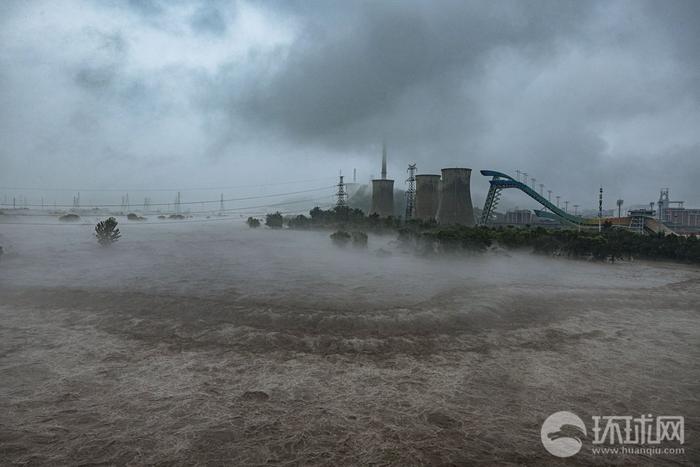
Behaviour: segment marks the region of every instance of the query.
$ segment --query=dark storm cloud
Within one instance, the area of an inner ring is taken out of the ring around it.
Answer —
[[[114,84],[123,65],[123,62],[126,57],[127,49],[126,41],[121,33],[113,33],[109,34],[98,31],[91,30],[86,34],[92,36],[93,50],[79,66],[75,73],[75,80],[77,85],[84,88],[95,91],[100,91],[108,88]]]
[[[604,134],[638,119],[657,118],[647,125],[661,136],[674,126],[671,115],[689,102],[689,117],[698,120],[697,90],[698,4],[693,2],[671,2],[667,10],[658,3],[526,2],[442,2],[437,6],[419,2],[349,2],[338,5],[302,3],[286,11],[300,22],[302,30],[281,63],[251,61],[257,72],[254,80],[231,88],[231,95],[219,100],[234,114],[267,128],[277,128],[296,143],[319,143],[340,153],[349,148],[367,149],[367,143],[388,137],[393,154],[434,171],[441,165],[458,163],[473,166],[529,170],[539,181],[567,192],[572,199],[590,197],[598,183],[607,183],[611,191],[635,190],[625,179],[625,173],[641,172],[652,196],[659,182],[650,175],[686,184],[674,176],[678,162],[693,163],[685,158],[673,158],[668,165],[658,163],[672,153],[692,152],[698,145],[684,146],[688,141],[676,141],[662,151],[631,142],[633,148],[613,147]],[[630,133],[629,139],[643,141],[643,127],[638,136]],[[505,80],[502,90],[491,83]]]
[[[21,160],[34,159],[36,168],[55,166],[49,175],[96,160],[90,168],[100,179],[105,158],[119,174],[152,167],[154,161],[169,161],[174,185],[181,174],[202,173],[203,183],[231,170],[265,174],[277,169],[290,178],[307,178],[308,163],[320,170],[359,167],[364,179],[376,170],[380,140],[388,140],[392,175],[400,179],[408,161],[418,161],[419,171],[434,172],[445,166],[464,165],[474,168],[474,199],[482,200],[486,185],[477,169],[524,170],[572,202],[592,204],[599,184],[605,184],[610,195],[648,202],[663,185],[697,205],[700,201],[691,174],[697,174],[700,118],[700,3],[693,1],[628,1],[606,2],[557,1],[439,2],[274,2],[144,1],[121,2],[101,1],[79,3],[2,2],[0,49],[0,130],[7,147],[1,150],[15,178],[23,176]],[[527,204],[525,199],[514,197],[506,202]]]
[[[658,27],[663,29],[672,41],[677,44],[676,57],[683,60],[700,61],[700,54],[698,54],[698,47],[700,44],[700,29],[697,22],[700,17],[700,2],[692,0],[672,0],[667,2],[655,2],[653,1],[646,3],[652,17],[656,19]]]
[[[481,59],[498,47],[513,46],[536,55],[546,53],[560,34],[572,35],[588,14],[580,2],[553,2],[541,10],[532,9],[522,2],[483,4],[456,2],[442,2],[436,8],[421,2],[349,2],[342,5],[295,12],[304,26],[304,32],[291,49],[285,65],[268,80],[258,81],[243,93],[238,103],[245,113],[262,121],[276,123],[299,138],[320,139],[341,135],[349,139],[357,136],[344,131],[376,118],[392,120],[407,117],[396,113],[405,101],[427,92],[435,98],[440,107],[429,109],[416,107],[408,111],[426,113],[424,120],[443,119],[449,126],[450,119],[466,115],[472,110],[461,92],[461,86],[481,74]]]

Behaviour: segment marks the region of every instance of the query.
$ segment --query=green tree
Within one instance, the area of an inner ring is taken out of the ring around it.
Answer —
[[[266,220],[265,224],[269,227],[274,229],[283,228],[283,215],[279,212],[272,214],[266,214]]]
[[[95,227],[95,235],[99,244],[102,246],[106,247],[117,241],[121,236],[120,231],[117,227],[118,223],[114,217],[111,217],[103,221],[98,222]]]
[[[290,228],[307,228],[311,223],[311,219],[305,216],[300,214],[295,217],[288,219],[288,224]]]

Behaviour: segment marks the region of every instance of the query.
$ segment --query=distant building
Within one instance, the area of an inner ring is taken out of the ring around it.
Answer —
[[[684,207],[684,201],[674,201],[670,200],[668,187],[661,190],[659,200],[657,204],[657,218],[672,229],[681,232],[700,232],[700,209],[688,209]],[[677,205],[674,207],[671,205]]]
[[[664,209],[662,221],[670,226],[700,228],[700,209],[687,209],[682,207],[674,208],[669,207],[669,208]]]
[[[508,224],[519,225],[532,224],[535,219],[531,211],[529,210],[519,210],[515,210],[507,211],[505,215],[505,223]]]

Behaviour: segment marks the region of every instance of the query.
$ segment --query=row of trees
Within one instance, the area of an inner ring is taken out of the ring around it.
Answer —
[[[265,222],[266,226],[274,229],[286,226],[292,229],[313,229],[317,228],[332,229],[369,230],[373,231],[388,230],[397,230],[402,224],[401,218],[388,217],[383,219],[376,214],[366,216],[362,210],[347,207],[325,210],[315,207],[307,215],[285,216],[278,212],[266,215]],[[261,224],[258,219],[249,216],[247,223],[251,228],[258,228]]]
[[[368,242],[368,237],[366,233],[359,231],[348,232],[343,230],[339,230],[329,235],[334,244],[341,247],[345,247],[346,245],[351,244],[357,248],[367,248]]]
[[[640,235],[624,229],[606,228],[601,233],[588,231],[533,229],[470,227],[457,226],[446,228],[418,229],[407,226],[399,230],[399,240],[405,243],[411,243],[425,251],[453,252],[457,251],[480,252],[495,244],[510,249],[526,249],[542,254],[580,258],[592,258],[602,260],[630,259],[635,258],[658,259],[700,263],[700,239],[694,236],[686,237],[660,234],[652,235]]]

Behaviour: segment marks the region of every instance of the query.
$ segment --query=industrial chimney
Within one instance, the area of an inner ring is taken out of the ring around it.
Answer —
[[[385,180],[387,176],[387,167],[386,169],[387,163],[387,156],[386,145],[387,144],[383,143],[382,150],[382,161],[381,180]]]
[[[439,205],[437,219],[439,224],[443,225],[456,224],[471,226],[475,225],[470,189],[470,181],[471,169],[467,168],[443,168],[442,175]]]
[[[416,175],[416,192],[415,215],[416,219],[426,221],[437,218],[437,214],[439,205],[439,196],[440,175],[431,174]]]
[[[394,207],[393,190],[394,180],[386,179],[387,173],[386,166],[387,156],[386,145],[383,143],[382,152],[382,166],[381,179],[372,180],[372,200],[370,214],[377,214],[381,217],[388,217],[394,215]]]

